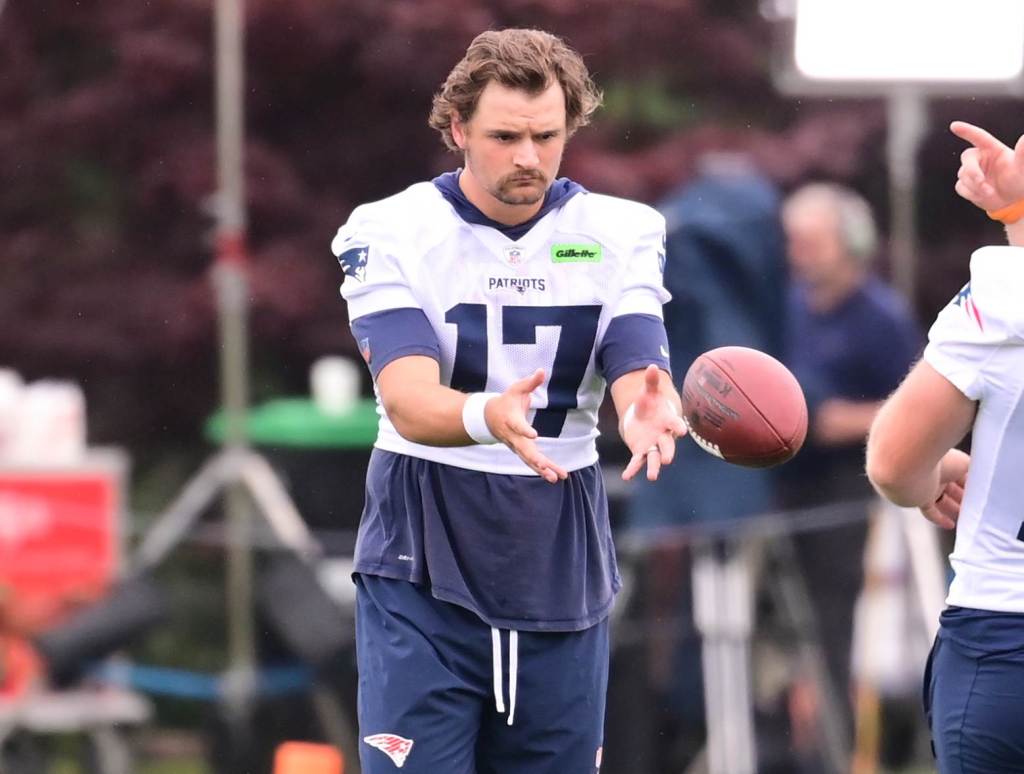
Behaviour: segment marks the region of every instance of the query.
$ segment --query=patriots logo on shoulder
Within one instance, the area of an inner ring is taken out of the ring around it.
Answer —
[[[978,326],[981,331],[984,331],[984,323],[980,311],[973,299],[970,282],[957,294],[953,302],[954,305],[961,307],[964,311]]]
[[[338,256],[338,260],[345,274],[352,277],[356,280],[361,282],[365,280],[365,275],[369,252],[369,245],[357,245],[347,249]]]
[[[387,754],[397,768],[402,768],[414,744],[414,740],[405,738],[394,734],[381,733],[365,737],[363,741],[370,746]]]

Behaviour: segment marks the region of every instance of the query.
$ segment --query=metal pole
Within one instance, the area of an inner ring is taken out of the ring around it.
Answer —
[[[753,620],[751,577],[748,553],[742,545],[719,539],[695,553],[692,573],[695,623],[701,636],[707,735],[708,774],[754,774],[756,770],[756,747],[753,722],[753,704],[750,681],[750,638]]]
[[[927,110],[924,96],[920,91],[910,88],[901,88],[888,95],[888,138],[887,147],[890,193],[892,268],[893,283],[905,296],[912,307],[916,301],[917,236],[916,217],[917,157],[926,127]]]
[[[215,0],[216,122],[218,189],[216,200],[217,226],[217,257],[214,275],[218,302],[221,361],[222,406],[226,421],[224,444],[228,453],[244,454],[248,450],[245,424],[248,405],[247,301],[248,290],[245,272],[245,195],[243,169],[244,128],[243,87],[244,32],[242,0]],[[252,585],[251,508],[241,481],[229,480],[224,499],[229,531],[226,565],[226,593],[229,663],[225,697],[230,723],[240,750],[246,745],[250,700],[255,682],[255,658]]]

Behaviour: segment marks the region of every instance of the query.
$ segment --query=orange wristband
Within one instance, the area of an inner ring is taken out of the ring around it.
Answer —
[[[1024,199],[1023,199],[1000,209],[993,211],[987,211],[989,218],[1000,222],[1006,225],[1012,224],[1024,219]]]

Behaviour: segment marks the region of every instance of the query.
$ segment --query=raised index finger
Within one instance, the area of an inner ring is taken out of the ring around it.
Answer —
[[[978,148],[984,150],[1001,150],[1007,147],[999,140],[982,128],[963,121],[953,121],[950,126],[950,130],[957,136]]]

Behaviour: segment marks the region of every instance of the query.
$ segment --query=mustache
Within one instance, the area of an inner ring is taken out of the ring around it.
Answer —
[[[505,178],[503,182],[508,183],[516,183],[538,181],[543,183],[546,179],[545,174],[538,172],[533,173],[525,173],[510,175]]]

